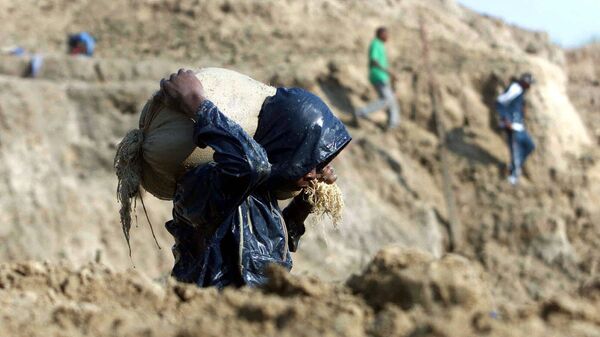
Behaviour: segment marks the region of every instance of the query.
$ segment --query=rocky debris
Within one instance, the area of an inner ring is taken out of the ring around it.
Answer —
[[[104,265],[90,264],[77,269],[66,266],[35,262],[0,265],[0,335],[54,336],[113,335],[127,336],[216,336],[230,335],[263,336],[451,336],[479,335],[492,336],[526,335],[536,337],[575,333],[587,336],[596,336],[600,323],[597,303],[585,297],[578,298],[559,296],[534,306],[503,306],[498,312],[490,310],[489,297],[481,291],[488,288],[485,273],[471,260],[450,254],[437,260],[424,251],[391,247],[380,251],[364,272],[349,279],[347,285],[326,283],[315,278],[293,276],[277,267],[270,269],[270,282],[262,289],[200,289],[193,285],[180,284],[171,279],[158,283],[137,272],[117,273]]]
[[[429,255],[417,250],[410,250],[406,251],[398,248],[380,250],[362,274],[349,279],[348,286],[356,293],[362,294],[367,302],[376,309],[380,309],[389,304],[394,304],[406,310],[410,310],[416,306],[420,306],[429,311],[439,307],[446,309],[457,305],[468,310],[479,308],[490,310],[490,289],[483,281],[483,272],[465,258],[458,255],[448,254],[438,260]]]

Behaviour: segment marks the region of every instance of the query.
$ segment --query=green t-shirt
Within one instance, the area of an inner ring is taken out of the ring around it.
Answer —
[[[371,61],[377,61],[384,69],[388,70],[388,63],[384,45],[384,42],[377,38],[375,38],[371,43],[369,49],[369,79],[373,84],[382,83],[389,83],[390,77],[387,72],[373,65],[371,65]]]

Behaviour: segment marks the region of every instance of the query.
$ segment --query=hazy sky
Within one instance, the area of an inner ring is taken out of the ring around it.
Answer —
[[[600,38],[600,0],[458,0],[458,2],[474,10],[502,18],[506,21],[527,28],[548,31],[553,41],[567,47],[572,47],[588,41],[593,37]]]

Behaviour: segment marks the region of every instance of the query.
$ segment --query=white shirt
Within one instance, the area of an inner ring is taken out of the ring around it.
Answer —
[[[523,89],[518,83],[514,82],[510,86],[506,92],[498,96],[497,101],[499,103],[505,106],[507,105],[514,99],[518,96],[523,93]]]

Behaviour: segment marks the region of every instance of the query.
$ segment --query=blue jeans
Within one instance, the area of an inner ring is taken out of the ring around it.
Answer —
[[[522,168],[528,156],[532,153],[535,148],[535,145],[529,134],[525,130],[521,131],[512,131],[508,130],[508,141],[511,157],[511,161],[510,170],[511,175],[515,177],[519,177],[522,172]]]

